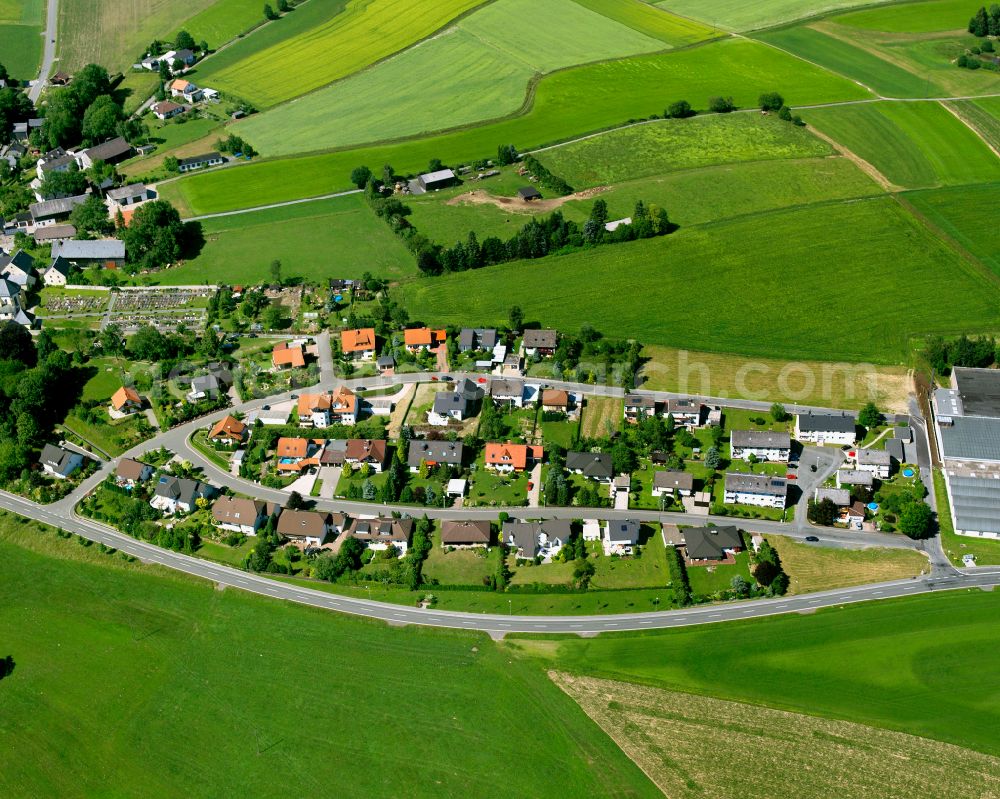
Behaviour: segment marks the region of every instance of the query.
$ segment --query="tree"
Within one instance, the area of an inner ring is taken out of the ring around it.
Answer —
[[[428,172],[434,172],[442,170],[444,167],[444,165],[440,158],[434,158],[429,161],[428,168]]]
[[[623,474],[629,474],[636,468],[637,462],[635,454],[629,446],[620,440],[612,448],[611,452],[613,468],[616,473]]]
[[[664,116],[677,119],[692,117],[695,113],[688,101],[684,100],[672,102],[665,112]]]
[[[930,507],[921,501],[913,501],[905,506],[899,515],[899,530],[912,539],[925,539],[934,534],[934,514]]]
[[[196,44],[192,35],[185,30],[180,30],[176,36],[174,44],[177,49],[188,49],[194,51],[196,48]]]
[[[882,414],[874,402],[869,402],[861,410],[858,417],[858,423],[868,429],[880,426],[884,420]]]
[[[815,524],[823,526],[832,526],[837,518],[838,509],[835,503],[829,498],[825,498],[818,502],[813,501],[809,503],[807,515],[808,520]]]
[[[517,150],[513,144],[507,144],[498,146],[496,161],[497,166],[504,166],[512,164],[517,161],[519,156]]]
[[[124,339],[121,329],[117,324],[111,323],[102,330],[100,335],[101,351],[106,355],[118,355],[124,353]]]
[[[574,568],[573,575],[578,587],[582,589],[588,588],[591,579],[596,572],[593,562],[588,559],[578,559]]]
[[[37,352],[33,343],[31,334],[22,326],[11,320],[0,322],[0,357],[4,360],[16,361],[30,368],[35,366],[37,362]]]
[[[714,470],[719,468],[721,463],[721,457],[719,449],[717,446],[711,446],[706,452],[704,462],[707,467]]]
[[[280,260],[274,258],[270,265],[270,273],[273,284],[280,286],[282,285],[282,265]]]
[[[362,165],[353,169],[350,175],[350,182],[360,189],[364,189],[373,175],[371,171],[367,166]]]
[[[270,4],[266,3],[263,8],[263,14],[266,20],[275,20],[279,18],[279,16],[274,10]]]
[[[287,0],[278,0],[278,10],[283,13],[290,11],[290,6]]]
[[[195,255],[203,243],[200,222],[182,223],[176,209],[166,200],[154,200],[139,206],[134,213],[130,224],[118,233],[124,242],[129,261],[142,268],[154,269],[188,256]]]
[[[83,173],[92,184],[99,187],[106,184],[116,182],[118,177],[114,165],[98,159]]]
[[[289,496],[286,502],[286,508],[292,510],[300,510],[305,508],[306,502],[298,491],[292,491]]]
[[[85,108],[92,104],[100,95],[111,95],[111,83],[108,71],[102,66],[92,63],[86,65],[75,74],[72,84],[68,90],[74,93],[77,98],[81,108]]]
[[[732,97],[725,97],[717,96],[709,98],[708,105],[709,110],[714,113],[728,113],[734,111],[736,107]]]
[[[775,422],[784,422],[790,420],[790,414],[788,414],[783,404],[775,402],[777,403],[772,404],[770,411],[772,418]]]
[[[742,575],[735,575],[731,580],[730,584],[733,594],[737,597],[745,598],[750,594],[750,585]]]
[[[760,95],[758,103],[763,111],[779,111],[784,105],[784,98],[777,92],[767,92]]]
[[[515,331],[521,331],[524,321],[524,313],[519,305],[513,305],[509,310],[508,315],[508,319],[511,329]]]
[[[269,306],[264,312],[261,321],[264,327],[270,330],[281,329],[284,325],[285,321],[283,312],[280,305],[274,304]]]
[[[135,359],[156,362],[168,358],[170,354],[170,347],[166,337],[151,325],[141,326],[128,342],[128,351]]]
[[[97,195],[90,195],[83,203],[75,207],[70,215],[70,221],[77,231],[84,231],[100,235],[106,235],[112,233],[114,229],[114,225],[108,216],[108,208]]]
[[[370,501],[374,500],[376,496],[376,489],[372,479],[366,479],[362,485],[362,496],[365,500]]]
[[[986,11],[985,7],[980,7],[979,9],[969,22],[968,31],[978,37],[984,37],[990,34],[990,19]]]
[[[778,113],[778,116],[782,121],[791,122],[793,118],[792,117],[791,111],[788,106],[782,106]]]
[[[179,172],[179,160],[174,156],[167,156],[164,160],[163,164],[166,171],[173,173]]]
[[[66,171],[51,171],[47,172],[39,190],[44,197],[51,198],[78,196],[85,191],[87,184],[85,175],[73,162]]]

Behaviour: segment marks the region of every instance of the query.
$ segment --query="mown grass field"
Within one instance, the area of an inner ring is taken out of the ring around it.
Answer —
[[[397,797],[418,790],[425,796],[493,795],[514,797],[547,794],[554,783],[572,795],[653,797],[659,795],[638,769],[534,664],[509,657],[485,636],[420,629],[400,629],[264,599],[98,553],[10,515],[0,516],[0,640],[15,662],[14,673],[3,681],[4,721],[0,733],[6,764],[0,772],[0,791],[6,796],[107,795],[205,796],[323,794]],[[496,761],[518,763],[498,781]],[[374,732],[391,730],[391,742]],[[392,768],[385,763],[391,745]]]
[[[954,110],[969,125],[994,149],[1000,151],[1000,97],[992,97],[979,99],[972,101],[955,101],[945,104]]]
[[[647,3],[642,0],[573,0],[578,4],[649,36],[657,38],[670,45],[681,45],[694,43],[711,37],[715,34],[712,29],[691,19],[681,17]]]
[[[540,160],[554,173],[562,177],[577,189],[624,181],[680,170],[731,162],[817,157],[832,154],[831,146],[802,128],[783,122],[775,116],[764,117],[755,112],[723,115],[706,115],[684,120],[665,120],[626,128],[548,150],[539,155]]]
[[[937,102],[916,102],[912,103],[878,103],[809,110],[803,113],[805,120],[870,163],[892,183],[904,188],[918,188],[986,182],[1000,180],[1000,161],[975,133]]]
[[[892,199],[881,198],[774,212],[678,231],[670,236],[551,258],[544,264],[528,261],[409,283],[400,292],[412,316],[431,323],[482,324],[503,322],[511,305],[521,305],[526,319],[568,331],[587,323],[610,335],[636,338],[644,343],[784,359],[843,360],[892,364],[905,362],[909,337],[950,331],[995,329],[1000,320],[993,286],[971,272]],[[906,286],[907,303],[880,303],[863,325],[843,324],[829,299],[836,294],[838,307],[868,307],[873,298],[894,296]],[[740,297],[739,310],[720,306],[720,297]]]
[[[354,145],[414,135],[511,115],[524,104],[529,81],[539,74],[582,63],[664,49],[664,43],[593,12],[571,0],[551,0],[543,5],[531,0],[498,0],[469,15],[445,32],[378,65],[318,91],[293,103],[247,119],[233,127],[268,156]]]
[[[936,87],[929,86],[926,78],[912,73],[859,47],[808,26],[798,26],[759,34],[758,38],[827,68],[838,74],[859,81],[884,96],[893,97],[924,97],[933,95]]]
[[[202,221],[206,244],[198,257],[180,266],[157,273],[158,282],[165,284],[232,283],[252,283],[269,279],[271,261],[281,260],[285,276],[298,275],[315,282],[324,282],[329,276],[342,278],[368,271],[392,279],[416,273],[415,261],[388,227],[374,216],[360,196],[348,196],[246,214]]]
[[[759,2],[746,2],[742,0],[661,0],[657,6],[726,30],[744,31],[773,26],[833,10],[871,4],[869,0],[795,0],[763,0]]]
[[[854,723],[831,720],[638,685],[555,672],[549,675],[636,761],[665,794],[673,799],[727,799],[731,797],[794,796],[804,799],[894,799],[901,796],[932,796],[942,799],[957,799],[986,794],[1000,787],[1000,759],[952,745]],[[708,746],[727,753],[724,764],[704,756]],[[781,764],[775,768],[761,768],[763,763]]]
[[[882,408],[900,413],[907,411],[911,381],[906,370],[900,367],[842,364],[806,360],[788,361],[746,357],[652,345],[643,348],[642,357],[647,360],[641,372],[644,389],[713,396],[786,402],[825,407],[859,409],[869,401],[875,401]]]
[[[1000,631],[995,623],[1000,607],[1000,592],[970,591],[843,606],[806,615],[785,615],[752,621],[703,626],[663,633],[606,635],[587,640],[518,640],[514,646],[544,657],[546,665],[573,672],[637,682],[876,726],[951,743],[995,756],[1000,755],[1000,693],[990,687],[1000,678],[1000,662],[993,656],[1000,643]]]
[[[932,222],[1000,276],[1000,226],[997,222],[997,209],[1000,202],[1000,184],[994,183],[905,193],[905,198]]]
[[[509,142],[524,150],[570,139],[578,135],[619,125],[628,120],[662,112],[670,101],[687,97],[695,107],[704,107],[711,95],[730,93],[741,106],[753,106],[761,92],[781,86],[788,102],[797,104],[855,99],[869,96],[858,86],[768,46],[744,40],[723,40],[688,50],[606,62],[553,73],[539,83],[530,112],[501,122],[410,142],[369,147],[300,158],[266,161],[240,168],[189,177],[163,188],[164,194],[187,212],[206,213],[323,194],[337,188],[347,188],[350,171],[359,164],[391,164],[401,173],[423,171],[432,157],[451,165],[495,155],[498,143]]]
[[[974,12],[970,12],[968,3],[963,0],[931,0],[927,2],[893,4],[880,8],[866,9],[836,16],[837,24],[873,31],[897,33],[929,33],[948,30],[958,30],[965,31],[970,17]]]
[[[45,0],[0,0],[0,61],[14,77],[23,80],[33,79],[37,76],[42,54]]]
[[[265,21],[262,12],[262,5],[254,0],[219,0],[185,22],[181,27],[191,33],[197,42],[206,40],[210,48],[215,49],[239,36]]]
[[[272,26],[269,37],[256,41],[256,34],[235,45],[217,61],[211,60],[201,72],[206,83],[249,100],[260,107],[267,107],[301,95],[349,75],[434,33],[453,19],[480,4],[483,0],[442,0],[428,4],[419,0],[350,0],[345,4],[318,4],[314,10],[306,4]]]

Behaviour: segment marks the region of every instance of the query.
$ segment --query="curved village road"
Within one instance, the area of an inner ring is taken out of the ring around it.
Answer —
[[[413,624],[479,631],[498,637],[511,633],[564,633],[591,635],[603,632],[660,629],[753,618],[788,613],[810,612],[820,608],[941,591],[977,587],[990,590],[1000,584],[1000,568],[971,569],[938,577],[924,577],[795,596],[657,612],[586,616],[519,616],[496,614],[480,614],[417,608],[337,595],[318,590],[291,585],[161,548],[132,538],[98,523],[59,511],[1,491],[0,507],[118,549],[149,563],[155,563],[212,581],[217,584],[319,608],[378,619],[393,625]]]

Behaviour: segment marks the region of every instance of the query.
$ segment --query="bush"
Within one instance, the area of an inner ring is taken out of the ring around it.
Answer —
[[[665,117],[673,118],[677,119],[682,118],[687,118],[696,115],[694,111],[686,100],[680,100],[671,104],[664,113]]]
[[[716,113],[730,113],[736,109],[732,96],[726,97],[717,96],[709,98],[708,105],[709,111]]]
[[[759,104],[762,110],[767,111],[779,111],[784,105],[784,99],[778,92],[768,92],[760,95],[759,100]]]
[[[669,547],[666,553],[668,572],[670,579],[670,588],[672,601],[675,606],[681,607],[691,604],[691,591],[689,582],[687,577],[685,565],[678,549],[674,547]]]

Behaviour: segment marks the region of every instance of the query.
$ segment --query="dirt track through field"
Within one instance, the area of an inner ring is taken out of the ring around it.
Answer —
[[[814,135],[830,144],[840,154],[850,160],[884,189],[889,192],[901,191],[903,187],[897,186],[887,179],[875,166],[829,136],[807,123],[806,128]]]
[[[494,196],[485,190],[479,189],[462,194],[448,200],[445,204],[451,206],[463,204],[491,204],[503,210],[528,214],[553,211],[570,201],[588,199],[606,191],[610,187],[596,187],[564,196],[551,199],[542,199],[531,201],[527,201],[517,197]]]

